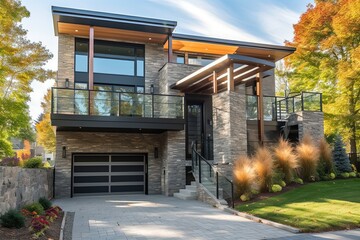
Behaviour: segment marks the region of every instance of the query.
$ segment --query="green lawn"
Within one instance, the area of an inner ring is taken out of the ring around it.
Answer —
[[[260,201],[248,204],[244,203],[235,208],[240,211],[246,212],[259,217],[288,225],[298,228],[305,232],[314,232],[334,230],[360,227],[360,178],[353,178],[355,179],[339,180],[313,183],[300,187],[279,195]]]

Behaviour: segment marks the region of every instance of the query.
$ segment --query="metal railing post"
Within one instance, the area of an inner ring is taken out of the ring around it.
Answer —
[[[303,92],[301,92],[301,110],[304,111],[304,105]]]
[[[51,114],[53,114],[54,102],[54,88],[51,88]]]
[[[320,110],[322,113],[322,93],[320,93]]]
[[[231,198],[232,203],[232,207],[234,210],[234,190],[233,183],[231,183],[231,196],[232,200]]]
[[[88,94],[88,115],[91,115],[91,92],[89,89]]]
[[[154,94],[150,95],[152,96],[152,118],[154,118]]]
[[[219,198],[219,185],[218,172],[216,172],[216,196],[218,200]]]
[[[199,183],[203,182],[201,180],[201,159],[197,153],[196,155],[199,159],[199,166],[198,164],[199,168]]]

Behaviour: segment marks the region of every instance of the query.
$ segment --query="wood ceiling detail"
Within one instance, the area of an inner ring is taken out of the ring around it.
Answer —
[[[114,40],[130,42],[151,43],[158,43],[162,44],[167,40],[167,35],[165,34],[150,33],[144,32],[126,30],[109,28],[99,27],[94,26],[95,39]],[[85,25],[73,24],[58,22],[58,32],[62,34],[67,34],[80,37],[84,37],[88,38],[89,34],[89,30],[90,26]]]

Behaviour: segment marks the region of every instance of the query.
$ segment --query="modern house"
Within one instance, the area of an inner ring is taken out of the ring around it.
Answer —
[[[194,142],[202,156],[218,165],[229,165],[241,154],[251,153],[259,144],[270,144],[283,135],[294,140],[298,139],[307,131],[317,137],[322,135],[323,116],[321,106],[321,93],[301,93],[286,97],[275,97],[274,67],[276,62],[293,53],[295,49],[289,47],[186,35],[173,33],[178,22],[156,19],[57,7],[52,7],[55,34],[58,38],[58,72],[56,86],[52,88],[52,105],[51,122],[56,128],[55,197],[69,197],[83,195],[124,194],[132,193],[172,195],[182,189],[191,179],[191,147]]]

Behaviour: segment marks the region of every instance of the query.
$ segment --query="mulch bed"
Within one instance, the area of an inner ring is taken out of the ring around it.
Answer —
[[[295,183],[291,183],[284,187],[283,187],[281,192],[275,192],[277,193],[272,192],[268,192],[260,193],[254,196],[251,200],[244,202],[239,199],[235,199],[234,204],[236,205],[234,206],[240,205],[247,204],[255,202],[266,199],[270,197],[276,196],[284,193],[291,190],[305,185],[306,183],[303,184],[303,185]]]
[[[33,237],[33,233],[29,230],[30,223],[31,221],[31,217],[27,217],[25,223],[25,227],[18,229],[13,229],[5,228],[0,226],[0,239],[9,240],[27,240],[36,239],[36,238]],[[37,239],[42,240],[58,240],[60,235],[61,225],[64,213],[65,212],[60,212],[59,216],[54,222],[50,223],[50,224],[49,228],[45,231],[45,235],[41,236]]]

